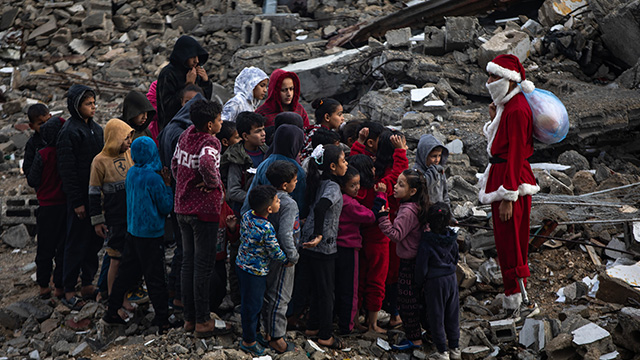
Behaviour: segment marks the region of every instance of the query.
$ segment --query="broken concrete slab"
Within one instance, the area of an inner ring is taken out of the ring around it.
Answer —
[[[506,319],[502,320],[490,321],[489,324],[491,331],[492,335],[496,342],[503,343],[510,342],[516,340],[517,336],[516,325],[514,319]]]
[[[457,265],[456,272],[459,287],[465,289],[469,288],[475,284],[477,280],[475,273],[465,262],[459,261]]]
[[[519,343],[528,348],[532,349],[537,352],[539,352],[543,350],[548,342],[551,341],[552,335],[549,323],[544,320],[538,320],[527,318],[519,334]]]
[[[583,356],[587,353],[597,350],[600,354],[604,354],[615,351],[615,345],[613,345],[611,334],[606,330],[594,323],[590,323],[570,332],[573,336],[573,345],[577,347],[578,353]]]
[[[409,47],[411,44],[410,37],[411,39],[411,28],[407,27],[388,31],[385,35],[385,37],[387,44],[390,48],[396,48]]]
[[[528,35],[524,32],[516,30],[506,30],[497,34],[480,46],[478,53],[478,64],[481,69],[485,69],[488,62],[489,62],[498,55],[505,54],[515,55],[522,63],[528,58],[531,46],[531,42]]]
[[[478,35],[478,31],[480,27],[477,17],[445,17],[445,51],[450,52],[456,50],[463,50],[474,42]]]
[[[550,27],[559,23],[565,16],[578,9],[587,6],[589,2],[586,0],[546,0],[538,10],[538,17],[541,23],[547,27]]]
[[[465,348],[461,350],[461,355],[463,360],[470,360],[483,359],[491,353],[492,349],[486,346],[479,346],[475,345],[477,346],[472,346]]]
[[[475,202],[478,200],[478,191],[476,187],[472,185],[459,175],[455,175],[447,179],[447,185],[449,193],[450,199],[453,201],[460,201],[464,202],[468,201]]]
[[[588,4],[595,9],[594,14],[604,15],[595,17],[602,33],[602,40],[606,46],[616,57],[624,62],[629,67],[635,65],[640,58],[640,48],[636,46],[629,46],[629,44],[637,44],[640,40],[640,19],[637,12],[640,11],[640,2],[636,1],[630,1],[622,4],[611,9],[609,6],[610,1],[604,0],[591,0]],[[610,10],[605,13],[601,14],[598,9],[606,9]]]
[[[405,109],[409,106],[409,100],[408,96],[394,92],[389,89],[369,92],[362,97],[356,109],[366,115],[372,121],[378,122],[384,125],[401,125],[401,121],[406,111]]]
[[[29,34],[28,40],[32,40],[35,39],[40,36],[45,36],[51,34],[57,30],[57,26],[55,17],[51,16],[50,16],[48,21],[34,30]]]
[[[547,356],[550,360],[576,360],[580,358],[572,344],[573,335],[566,333],[562,333],[557,336],[547,343],[545,347],[545,352]]]
[[[256,66],[269,73],[276,69],[285,67],[288,65],[323,56],[326,43],[324,40],[306,40],[304,41],[288,42],[263,46],[255,46],[250,48],[238,50],[233,56],[231,62],[231,66],[238,69],[250,66]]]
[[[12,26],[17,15],[19,10],[19,8],[7,8],[3,13],[0,19],[0,31],[4,31]]]
[[[598,274],[598,278],[600,283],[595,297],[603,301],[626,305],[630,299],[640,302],[640,292],[637,287],[640,285],[640,263],[632,265],[616,265],[606,270],[606,272]]]
[[[598,185],[594,178],[593,174],[586,170],[581,170],[576,173],[571,180],[574,187],[574,193],[578,195],[590,193],[596,191],[597,185]]]
[[[11,227],[4,231],[0,237],[5,244],[14,248],[23,248],[27,246],[31,240],[31,238],[25,224],[22,224]]]
[[[640,309],[629,307],[624,307],[618,313],[618,323],[613,332],[613,339],[616,344],[632,351],[637,354],[640,353],[640,340],[637,335],[640,331]]]
[[[432,26],[426,26],[424,32],[425,32],[424,39],[422,42],[423,48],[423,53],[426,55],[434,55],[439,56],[445,54],[445,31],[440,28]]]

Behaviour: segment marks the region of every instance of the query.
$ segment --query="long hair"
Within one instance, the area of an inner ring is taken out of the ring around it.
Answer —
[[[376,179],[381,179],[384,175],[386,169],[393,166],[393,156],[395,149],[391,141],[391,136],[396,135],[403,136],[402,132],[395,130],[386,130],[381,133],[378,142],[378,149],[376,155],[376,159],[374,163],[376,174]]]
[[[308,205],[311,206],[315,203],[317,191],[319,188],[321,180],[332,179],[337,183],[339,183],[337,177],[331,174],[330,164],[334,163],[337,164],[339,160],[340,156],[344,154],[341,148],[335,145],[322,145],[324,150],[323,154],[316,158],[311,156],[308,166],[307,178],[306,179],[307,191],[306,196]]]
[[[373,188],[375,184],[375,175],[374,164],[370,157],[366,155],[362,154],[354,155],[348,158],[349,165],[357,169],[360,175],[360,182],[361,188]]]
[[[424,226],[427,222],[427,214],[430,204],[426,179],[420,171],[412,169],[402,171],[402,175],[406,178],[408,186],[411,189],[415,188],[416,192],[408,201],[417,203],[420,209],[418,213],[418,218],[420,225]]]
[[[316,124],[321,124],[324,122],[324,118],[326,114],[332,115],[338,108],[341,104],[336,100],[332,98],[319,98],[312,102],[311,106],[315,110],[315,114]]]
[[[442,235],[446,234],[448,229],[448,225],[451,219],[451,214],[449,210],[449,206],[443,202],[439,202],[432,205],[427,212],[426,219],[429,224],[431,232]]]

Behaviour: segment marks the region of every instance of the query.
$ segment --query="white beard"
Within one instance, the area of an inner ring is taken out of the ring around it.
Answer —
[[[507,94],[510,85],[510,81],[506,78],[502,78],[498,80],[491,83],[487,83],[486,86],[487,89],[490,94],[493,101],[496,105],[500,104]]]

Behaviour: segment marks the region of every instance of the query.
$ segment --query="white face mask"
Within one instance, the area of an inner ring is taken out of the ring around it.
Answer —
[[[510,85],[510,81],[506,78],[502,78],[498,80],[491,83],[486,83],[486,87],[491,96],[494,103],[497,104],[501,102],[507,94]]]

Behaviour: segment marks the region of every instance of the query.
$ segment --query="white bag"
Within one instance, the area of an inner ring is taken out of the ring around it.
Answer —
[[[533,116],[533,136],[538,140],[546,144],[553,144],[562,141],[566,136],[569,130],[570,124],[567,111],[565,107],[559,99],[552,93],[548,91],[536,88],[533,92],[524,94],[530,106]]]

